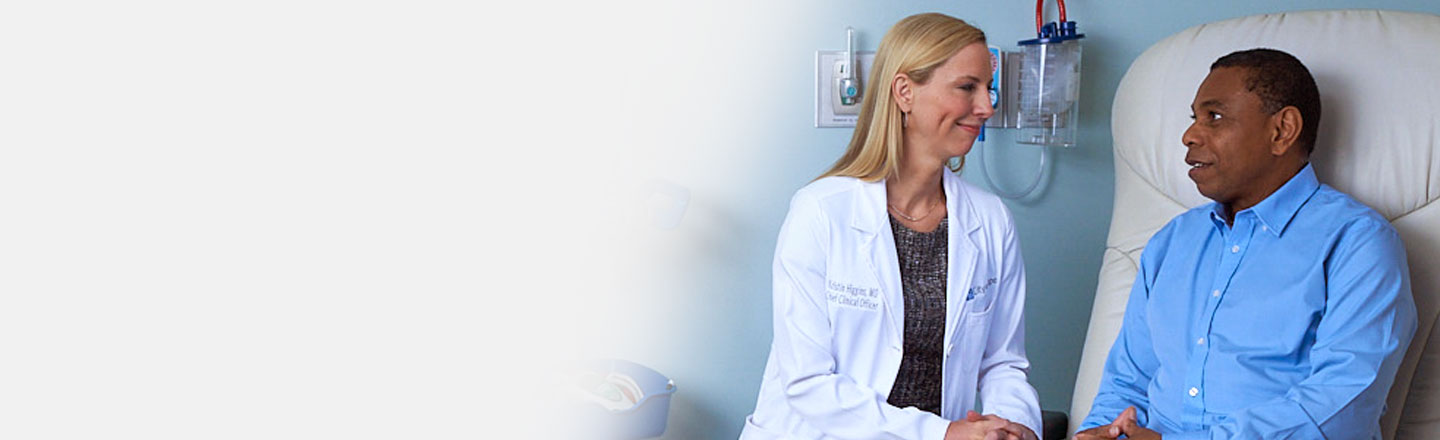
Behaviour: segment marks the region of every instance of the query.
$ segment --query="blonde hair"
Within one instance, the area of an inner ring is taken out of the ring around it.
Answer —
[[[925,13],[906,17],[894,25],[883,38],[878,48],[862,100],[862,106],[853,134],[846,151],[820,178],[832,176],[849,176],[872,182],[897,175],[903,142],[903,115],[895,103],[892,91],[896,75],[904,72],[915,84],[925,84],[936,69],[969,44],[986,42],[983,31],[959,19],[938,13]],[[960,168],[965,163],[961,157]]]

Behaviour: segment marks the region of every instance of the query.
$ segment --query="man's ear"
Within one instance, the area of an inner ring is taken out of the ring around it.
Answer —
[[[1298,140],[1303,124],[1303,119],[1298,108],[1291,106],[1286,106],[1271,116],[1272,128],[1271,151],[1272,155],[1279,156],[1283,155],[1294,148],[1298,148]]]
[[[894,78],[892,89],[892,97],[896,104],[902,112],[910,112],[914,104],[914,83],[905,73],[897,73]]]

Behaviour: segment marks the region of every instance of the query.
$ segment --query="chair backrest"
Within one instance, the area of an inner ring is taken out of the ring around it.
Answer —
[[[1193,27],[1156,43],[1134,61],[1117,89],[1112,115],[1115,173],[1115,200],[1110,231],[1070,412],[1071,434],[1088,413],[1096,392],[1107,353],[1116,338],[1142,250],[1154,232],[1183,211],[1208,202],[1188,178],[1180,136],[1189,125],[1189,106],[1212,61],[1232,51],[1264,46],[1284,50],[1301,59],[1316,78],[1322,98],[1323,113],[1313,163],[1320,180],[1374,208],[1392,222],[1407,247],[1419,325],[1388,398],[1382,429],[1386,439],[1440,439],[1440,326],[1436,325],[1440,296],[1440,207],[1431,203],[1440,196],[1440,66],[1440,15],[1370,10],[1335,10],[1282,13],[1244,17]]]

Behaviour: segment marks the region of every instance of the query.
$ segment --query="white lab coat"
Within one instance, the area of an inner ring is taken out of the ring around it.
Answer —
[[[1025,274],[1012,218],[998,197],[978,189],[946,170],[943,179],[948,215],[948,264],[941,417],[915,408],[897,408],[886,403],[902,359],[904,301],[894,239],[888,217],[885,184],[834,176],[814,181],[796,193],[779,236],[773,267],[774,338],[754,414],[746,418],[741,440],[786,439],[942,439],[950,420],[959,420],[974,406],[977,389],[988,414],[995,414],[1041,432],[1041,417],[1037,394],[1027,380],[1023,317]]]

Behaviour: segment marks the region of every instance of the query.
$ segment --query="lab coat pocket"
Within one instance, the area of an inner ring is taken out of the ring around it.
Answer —
[[[960,324],[955,330],[954,338],[957,352],[951,354],[959,356],[959,368],[964,372],[962,376],[971,382],[964,384],[964,389],[973,389],[978,372],[979,366],[986,350],[993,315],[988,309],[974,313],[965,313]]]

